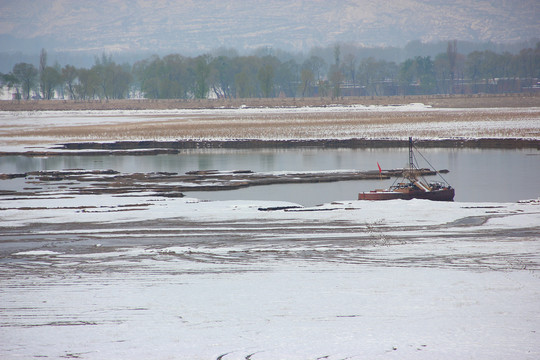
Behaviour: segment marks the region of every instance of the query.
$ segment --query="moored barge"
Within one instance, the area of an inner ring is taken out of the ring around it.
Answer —
[[[384,200],[401,199],[406,200],[415,199],[425,199],[437,201],[453,201],[455,194],[455,190],[441,177],[444,182],[433,182],[429,183],[422,178],[419,168],[415,165],[415,157],[413,151],[414,145],[411,136],[409,139],[409,163],[403,174],[401,181],[392,185],[389,189],[380,189],[364,192],[358,194],[358,200]]]

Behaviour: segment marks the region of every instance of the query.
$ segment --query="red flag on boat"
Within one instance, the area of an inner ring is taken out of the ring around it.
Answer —
[[[382,172],[382,170],[378,162],[377,161],[377,165],[379,170],[380,175]]]

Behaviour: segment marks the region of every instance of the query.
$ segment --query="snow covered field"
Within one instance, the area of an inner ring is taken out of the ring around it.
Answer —
[[[76,194],[69,191],[69,180],[41,193],[39,182],[25,184],[24,192],[0,194],[0,359],[60,358],[97,359],[465,359],[540,359],[540,200],[508,203],[404,201],[368,202],[345,200],[308,208],[281,201],[204,201],[194,198],[163,197],[151,192]],[[0,112],[0,151],[46,150],[61,142],[91,141],[203,139],[402,138],[438,139],[462,137],[538,139],[540,135],[540,108],[441,110],[414,104],[408,106],[158,111]]]
[[[356,359],[373,358],[448,359],[463,358],[486,359],[534,359],[540,357],[540,206],[537,201],[522,203],[439,203],[420,200],[379,202],[345,201],[308,208],[274,209],[296,205],[282,202],[233,201],[203,202],[190,198],[90,195],[26,200],[0,199],[1,245],[0,356],[6,359],[48,358],[195,359]]]
[[[395,106],[341,106],[289,108],[259,108],[180,110],[54,111],[26,112],[12,112],[0,111],[0,147],[4,152],[13,151],[44,150],[57,143],[76,142],[142,141],[147,140],[167,141],[181,139],[220,140],[253,139],[270,140],[323,139],[347,139],[354,138],[377,139],[406,139],[411,135],[418,139],[471,139],[486,138],[537,139],[540,135],[540,108],[498,108],[448,109],[432,108],[419,103]]]

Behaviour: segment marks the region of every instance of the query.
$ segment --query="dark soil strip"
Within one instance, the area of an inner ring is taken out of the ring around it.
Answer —
[[[263,148],[277,149],[296,148],[403,148],[408,146],[408,140],[390,140],[382,139],[378,140],[353,138],[355,139],[324,139],[302,140],[264,140],[256,139],[234,140],[219,140],[197,141],[193,140],[171,141],[124,141],[109,143],[70,143],[62,144],[56,149],[69,150],[92,150],[109,151],[116,153],[128,150],[127,154],[132,154],[142,155],[167,152],[173,153],[187,149],[240,149]],[[420,148],[485,148],[508,149],[533,148],[540,149],[540,139],[504,139],[483,138],[479,139],[453,139],[431,140],[416,140],[415,145]],[[70,153],[70,151],[63,151],[62,155]],[[87,152],[81,152],[76,155],[83,155]]]
[[[384,148],[408,147],[408,140],[377,140],[352,138],[354,139],[330,139],[296,140],[264,140],[256,139],[234,140],[219,140],[197,141],[193,140],[171,141],[125,141],[109,143],[72,143],[62,144],[58,149],[73,150],[127,150],[160,149],[178,150],[189,149],[219,149],[223,148],[230,149],[265,148]],[[419,147],[456,148],[504,148],[508,149],[521,148],[540,148],[540,139],[502,139],[484,138],[482,139],[454,139],[432,140],[416,140],[415,145]]]
[[[198,141],[194,140],[164,141],[120,141],[109,143],[94,142],[72,143],[60,144],[51,150],[41,151],[11,152],[0,152],[0,156],[67,156],[72,155],[76,156],[117,155],[143,155],[176,154],[183,150],[204,149],[289,149],[312,148],[329,149],[344,148],[357,149],[380,148],[407,148],[408,140],[371,139],[364,139],[354,138],[352,139],[324,139],[302,140],[271,140],[251,139]],[[511,139],[482,138],[478,139],[452,139],[430,140],[416,140],[415,145],[420,148],[454,148],[513,149],[535,149],[540,150],[540,139]]]

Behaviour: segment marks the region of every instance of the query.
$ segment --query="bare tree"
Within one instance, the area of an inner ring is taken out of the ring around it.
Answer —
[[[351,82],[353,87],[353,91],[357,90],[356,89],[356,58],[353,54],[349,53],[345,56],[344,65],[344,71],[346,72],[346,76]]]
[[[454,82],[456,66],[457,52],[457,40],[453,40],[448,42],[447,51],[447,55],[449,64],[451,81],[450,92],[451,93],[453,93]]]
[[[36,85],[36,81],[38,73],[37,69],[32,64],[24,63],[19,63],[14,66],[13,70],[13,74],[18,80],[21,85],[22,85],[23,95],[25,99],[30,99],[30,92],[34,87]]]
[[[77,73],[77,69],[73,66],[69,65],[67,65],[61,70],[62,80],[66,86],[66,88],[69,94],[70,99],[74,99],[76,98],[75,93],[75,81],[78,75]]]
[[[337,43],[334,47],[334,54],[335,64],[338,68],[340,65],[340,53],[341,55],[340,45],[338,44]]]
[[[44,77],[46,76],[45,70],[47,66],[47,53],[46,51],[43,47],[40,53],[39,66],[40,86],[41,94],[42,98],[46,98],[46,90],[47,84],[46,86]]]
[[[62,83],[62,77],[60,72],[58,69],[59,65],[56,67],[46,66],[42,71],[40,77],[41,81],[40,85],[43,99],[51,100],[54,96],[54,89]]]

